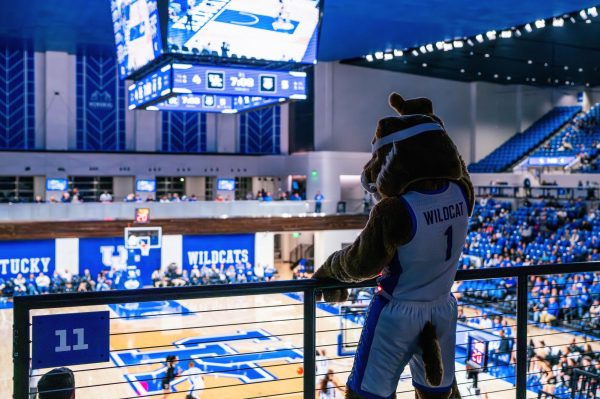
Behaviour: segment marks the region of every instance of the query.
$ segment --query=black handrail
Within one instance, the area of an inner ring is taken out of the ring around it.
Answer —
[[[78,293],[54,294],[34,296],[20,296],[14,298],[13,353],[14,371],[14,398],[25,398],[29,393],[30,327],[30,310],[41,309],[115,304],[120,303],[175,300],[260,295],[296,292],[304,292],[304,364],[305,376],[315,375],[315,367],[316,303],[315,298],[317,291],[334,288],[356,288],[376,285],[375,279],[357,283],[342,283],[334,281],[294,280],[239,284],[204,286],[176,287]],[[528,278],[532,276],[568,273],[600,272],[600,262],[582,262],[567,264],[552,264],[536,266],[458,270],[456,277],[457,281],[489,279],[511,277],[518,277],[517,316],[517,346],[516,383],[517,399],[526,399],[526,386],[527,364],[526,352],[527,338],[527,302]],[[304,397],[310,399],[315,397],[315,379],[304,377]]]

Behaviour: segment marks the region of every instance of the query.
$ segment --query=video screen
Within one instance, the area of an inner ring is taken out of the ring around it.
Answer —
[[[138,179],[136,182],[136,191],[139,192],[155,192],[156,190],[156,181],[154,180],[146,180]]]
[[[120,78],[125,78],[133,72],[139,69],[155,59],[162,53],[162,45],[157,5],[157,0],[111,0],[111,8]]]
[[[281,99],[249,96],[235,96],[207,94],[198,95],[194,94],[180,94],[156,105],[148,107],[147,110],[176,111],[212,112],[221,113],[234,113],[249,110],[256,108],[279,103]]]
[[[68,189],[68,180],[65,178],[47,178],[46,181],[46,190],[49,191],[67,191]]]
[[[200,55],[230,58],[252,58],[263,60],[299,63],[315,63],[316,57],[319,16],[318,0],[169,0],[168,14],[169,14],[167,43],[171,52],[183,52],[198,51]]]
[[[235,179],[217,179],[217,190],[220,191],[234,191],[235,189]]]

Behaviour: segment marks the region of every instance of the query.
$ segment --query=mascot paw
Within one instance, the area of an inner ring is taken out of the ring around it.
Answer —
[[[425,367],[425,376],[428,383],[432,386],[438,386],[441,384],[443,376],[443,364],[441,358],[441,349],[437,337],[435,328],[431,322],[427,322],[424,327],[419,337],[419,345],[421,348],[423,353],[422,355]]]
[[[323,299],[324,301],[329,303],[344,302],[348,299],[348,289],[328,289],[326,290],[322,290],[321,292],[317,292],[317,300]]]

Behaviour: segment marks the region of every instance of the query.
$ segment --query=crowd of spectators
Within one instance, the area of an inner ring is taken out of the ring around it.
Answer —
[[[167,266],[165,270],[158,268],[153,271],[152,276],[152,282],[154,287],[166,287],[173,286],[178,287],[191,285],[195,286],[202,285],[213,285],[239,283],[267,281],[273,280],[276,275],[276,270],[274,266],[270,265],[265,266],[257,263],[254,266],[247,262],[226,265],[222,263],[218,265],[214,264],[211,266],[204,265],[202,266],[194,265],[190,271],[180,268],[177,264],[173,263]]]
[[[464,269],[484,267],[509,267],[600,260],[600,210],[589,209],[584,201],[575,200],[564,203],[545,201],[537,203],[527,203],[512,212],[510,203],[498,203],[492,199],[487,199],[477,204],[471,221],[467,240],[463,252],[460,267]],[[579,273],[531,277],[529,284],[529,315],[531,320],[541,326],[565,325],[600,335],[600,273]],[[471,303],[492,304],[503,311],[514,310],[516,306],[516,278],[511,277],[497,280],[461,282],[457,287],[458,294]]]

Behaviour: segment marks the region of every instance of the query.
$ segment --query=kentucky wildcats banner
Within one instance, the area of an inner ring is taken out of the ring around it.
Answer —
[[[123,237],[115,237],[113,238],[85,238],[79,239],[79,270],[81,275],[87,267],[95,279],[99,272],[103,270],[108,271],[112,269],[120,270],[124,270],[129,266],[137,266],[140,272],[139,279],[143,286],[151,284],[151,275],[153,270],[161,266],[161,248],[151,248],[148,256],[141,256],[140,250],[127,250],[124,245],[124,241]]]
[[[22,241],[0,241],[0,278],[6,279],[15,277],[20,273],[27,277],[31,273],[38,274],[42,272],[51,276],[55,269],[55,240],[24,240]]]
[[[248,262],[254,265],[255,253],[254,255],[255,241],[255,234],[239,234],[237,235],[221,235],[199,236],[183,236],[183,262],[184,268],[189,269],[196,265],[200,268],[204,266],[210,267],[213,265],[218,265],[222,263],[226,265],[234,265],[239,262],[244,263]]]

